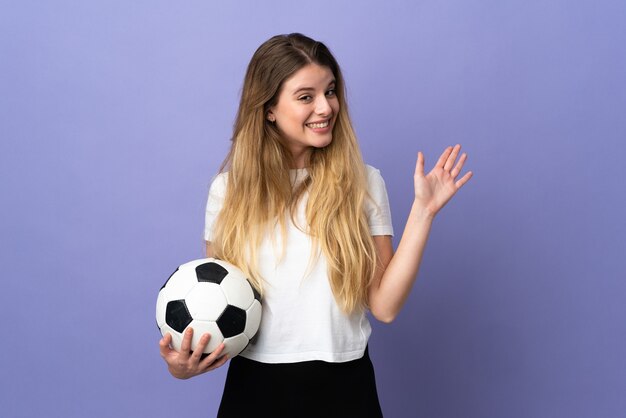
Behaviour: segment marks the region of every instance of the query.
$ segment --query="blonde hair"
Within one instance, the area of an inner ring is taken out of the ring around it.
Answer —
[[[301,197],[308,191],[308,199],[305,210],[309,233],[313,243],[309,266],[322,249],[327,261],[329,282],[337,303],[345,313],[350,313],[368,307],[367,290],[374,274],[377,256],[364,208],[365,200],[369,198],[367,183],[367,173],[349,116],[345,99],[345,84],[337,62],[325,45],[301,34],[295,33],[271,37],[257,49],[248,65],[233,133],[231,148],[219,171],[228,170],[227,188],[222,208],[216,220],[212,246],[216,257],[238,266],[245,272],[259,292],[263,294],[263,279],[258,272],[257,251],[266,233],[280,224],[283,244],[280,259],[284,256],[287,230],[285,214],[289,213],[292,220]],[[269,108],[276,104],[284,81],[301,68],[312,63],[327,67],[332,71],[336,81],[336,92],[340,107],[333,130],[331,143],[323,148],[312,148],[307,166],[308,176],[295,188],[290,177],[291,154],[283,144],[276,126],[265,119]]]

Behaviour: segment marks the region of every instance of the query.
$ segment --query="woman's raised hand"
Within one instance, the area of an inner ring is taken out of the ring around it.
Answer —
[[[415,188],[415,204],[417,204],[431,216],[435,216],[452,197],[472,176],[473,172],[467,172],[460,180],[455,180],[459,174],[467,158],[467,154],[463,153],[455,164],[456,160],[461,148],[460,144],[446,148],[440,157],[435,166],[426,176],[424,173],[424,157],[421,151],[418,154],[414,178]]]
[[[168,333],[159,341],[160,353],[167,364],[169,372],[175,377],[181,379],[187,379],[192,377],[215,369],[223,365],[228,359],[227,355],[220,356],[224,348],[224,343],[220,344],[212,353],[203,359],[202,354],[210,339],[210,334],[204,334],[195,348],[195,350],[191,351],[191,343],[193,335],[193,328],[188,328],[185,332],[182,342],[180,352],[175,351],[170,345],[172,336]]]

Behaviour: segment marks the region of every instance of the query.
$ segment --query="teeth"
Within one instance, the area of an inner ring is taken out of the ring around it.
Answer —
[[[329,125],[329,121],[325,121],[327,122],[319,123],[311,123],[306,125],[308,126],[315,129],[316,128],[324,128],[328,126]]]

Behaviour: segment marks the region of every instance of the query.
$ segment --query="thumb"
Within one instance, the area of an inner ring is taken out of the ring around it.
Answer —
[[[164,357],[168,355],[171,351],[173,351],[171,347],[170,346],[171,340],[172,338],[170,333],[166,333],[163,337],[159,342],[159,347],[161,356]]]
[[[424,156],[422,152],[420,151],[417,156],[416,166],[415,171],[415,175],[424,176]]]

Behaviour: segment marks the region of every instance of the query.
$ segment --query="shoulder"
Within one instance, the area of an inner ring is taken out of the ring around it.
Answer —
[[[372,173],[379,172],[381,171],[377,168],[369,164],[365,164],[366,171],[369,177],[371,174]]]
[[[372,165],[365,164],[366,169],[366,173],[368,185],[370,189],[384,187],[385,183],[382,175],[380,170]]]
[[[366,172],[368,179],[372,178],[373,177],[381,177],[382,179],[382,175],[380,169],[369,164],[365,164]]]
[[[366,164],[368,189],[368,199],[365,200],[365,208],[367,215],[371,233],[373,236],[382,235],[389,235],[393,236],[393,229],[392,225],[390,205],[385,183],[380,170],[373,166]]]
[[[222,195],[225,193],[228,179],[228,172],[222,172],[215,175],[211,180],[209,192],[211,194]]]

